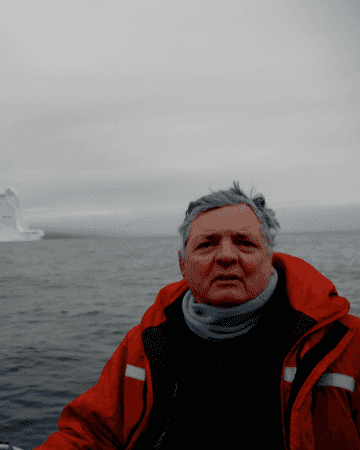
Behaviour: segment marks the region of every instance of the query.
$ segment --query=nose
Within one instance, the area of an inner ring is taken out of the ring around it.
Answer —
[[[238,256],[236,250],[231,242],[226,241],[226,242],[221,243],[219,246],[218,252],[216,256],[216,259],[219,264],[231,264],[237,261],[238,260]]]

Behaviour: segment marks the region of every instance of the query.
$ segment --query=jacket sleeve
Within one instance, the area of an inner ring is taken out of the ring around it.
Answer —
[[[33,450],[95,450],[100,449],[117,450],[125,448],[123,409],[124,383],[127,349],[128,334],[105,366],[96,385],[85,392],[68,404],[62,411],[58,424],[59,431],[52,433],[43,445],[38,446]]]

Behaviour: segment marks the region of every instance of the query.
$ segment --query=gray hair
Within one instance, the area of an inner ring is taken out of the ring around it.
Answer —
[[[249,196],[239,188],[239,183],[234,182],[233,187],[227,190],[211,191],[211,194],[202,197],[195,201],[190,203],[186,212],[184,221],[178,229],[183,242],[181,250],[181,257],[185,261],[185,249],[190,232],[192,221],[200,214],[207,211],[231,204],[235,205],[244,203],[250,206],[259,219],[262,232],[266,240],[269,255],[272,256],[271,247],[274,247],[276,238],[280,224],[275,218],[275,212],[266,205],[265,200],[262,194],[258,194],[252,197],[252,189]]]

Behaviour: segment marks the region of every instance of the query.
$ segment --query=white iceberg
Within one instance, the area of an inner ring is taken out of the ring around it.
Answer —
[[[19,197],[13,188],[7,187],[7,188],[0,190],[0,242],[11,241],[25,241],[40,240],[44,235],[44,230],[34,230],[28,229],[24,219],[22,210],[21,210]]]

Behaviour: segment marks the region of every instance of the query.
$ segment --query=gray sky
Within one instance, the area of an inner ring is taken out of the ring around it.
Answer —
[[[12,186],[18,191],[28,222],[59,228],[145,231],[175,234],[190,201],[217,189],[227,189],[236,179],[248,192],[253,185],[276,212],[284,231],[305,220],[309,229],[308,218],[323,205],[322,216],[330,229],[339,218],[344,224],[344,210],[333,205],[341,205],[360,214],[360,153],[359,149],[360,111],[360,9],[358,0],[249,1],[229,0],[176,0],[90,1],[10,0],[1,4],[0,25],[0,164],[1,186]]]

